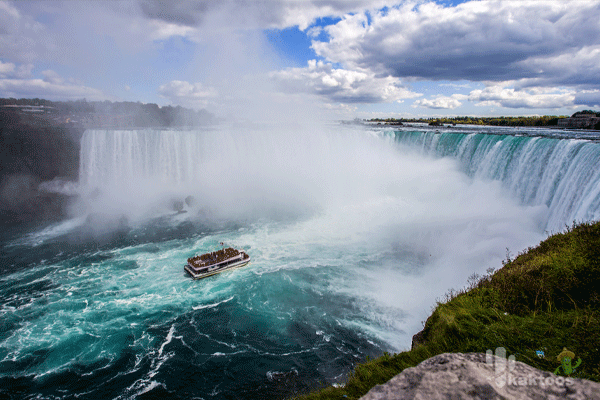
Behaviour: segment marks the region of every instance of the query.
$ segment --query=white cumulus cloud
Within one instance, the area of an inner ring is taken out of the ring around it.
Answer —
[[[392,102],[420,96],[421,94],[413,92],[401,85],[399,80],[391,76],[379,77],[368,71],[356,71],[333,67],[330,63],[326,63],[322,61],[310,60],[307,67],[301,68],[288,68],[284,70],[271,72],[270,76],[278,82],[280,88],[285,91],[294,93],[301,92],[320,95],[333,102],[350,103],[369,103]]]
[[[33,68],[33,64],[22,64],[18,66],[13,63],[4,63],[0,60],[0,79],[9,78],[27,78],[32,76],[31,72]]]
[[[14,63],[4,63],[0,60],[0,78],[5,78],[13,74],[15,70],[15,66],[16,67]]]
[[[70,78],[66,80],[53,70],[46,70],[41,72],[43,79],[33,77],[32,72],[34,67],[33,64],[27,64],[17,65],[10,63],[0,63],[0,97],[13,97],[17,98],[28,97],[34,97],[45,98],[53,100],[75,100],[85,98],[89,100],[104,100],[112,98],[100,90],[83,85],[82,83]]]
[[[52,70],[46,70],[41,73],[44,77],[43,81],[48,82],[53,84],[57,84],[59,85],[64,83],[64,80],[59,74]]]
[[[110,98],[100,90],[80,85],[64,84],[49,82],[42,79],[0,79],[0,97],[27,97],[34,98],[36,97],[54,100],[75,100],[85,98],[89,100],[105,100]]]
[[[453,109],[458,107],[462,105],[455,94],[455,96],[438,96],[432,99],[421,99],[417,100],[413,103],[413,107],[424,107],[432,109]]]
[[[563,89],[559,90],[550,88],[537,87],[517,90],[517,89],[500,84],[489,86],[482,90],[472,90],[468,96],[468,100],[474,102],[480,106],[494,106],[510,108],[554,108],[569,107],[575,105],[575,91],[567,89]]]
[[[408,2],[398,7],[373,13],[361,12],[347,15],[337,23],[324,28],[328,35],[327,41],[313,41],[312,47],[318,55],[333,63],[338,63],[349,69],[371,70],[379,74],[430,80],[504,81],[512,79],[528,79],[543,78],[548,85],[570,80],[574,83],[589,81],[598,84],[597,67],[600,63],[600,55],[594,50],[600,41],[600,1],[494,1],[470,1],[454,6],[425,2]],[[555,68],[546,62],[558,61],[567,69]]]

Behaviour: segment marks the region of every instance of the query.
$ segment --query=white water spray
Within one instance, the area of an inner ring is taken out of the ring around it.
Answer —
[[[194,195],[201,207],[213,210],[219,217],[257,221],[257,217],[278,220],[281,215],[294,216],[296,222],[262,237],[260,228],[255,235],[244,235],[245,244],[255,249],[255,262],[270,271],[303,268],[326,264],[340,270],[327,281],[327,290],[337,293],[350,293],[358,299],[368,324],[363,327],[397,348],[405,347],[436,299],[450,287],[462,287],[473,272],[483,273],[489,267],[499,268],[507,247],[517,251],[541,240],[547,214],[546,206],[521,206],[501,184],[464,175],[457,161],[420,155],[362,130],[337,128],[308,132],[244,131],[98,131],[87,131],[82,140],[81,183],[90,190],[99,187],[114,209],[133,215],[162,197]],[[291,264],[280,261],[288,258],[298,260]]]

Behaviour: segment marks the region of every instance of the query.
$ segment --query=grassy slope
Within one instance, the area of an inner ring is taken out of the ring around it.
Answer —
[[[407,367],[411,367],[432,356],[447,352],[481,352],[501,346],[520,361],[540,369],[553,372],[558,366],[556,357],[565,346],[584,361],[572,376],[600,382],[600,241],[600,222],[591,224],[585,223],[554,235],[505,264],[500,270],[473,283],[470,290],[453,294],[447,303],[439,304],[427,321],[423,332],[425,343],[410,351],[392,355],[388,354],[357,366],[342,388],[329,387],[302,397],[303,400],[357,398],[363,395],[372,387],[387,381]],[[544,350],[546,358],[538,358],[534,350]]]

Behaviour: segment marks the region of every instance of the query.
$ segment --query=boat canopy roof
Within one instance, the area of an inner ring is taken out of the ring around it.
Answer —
[[[215,252],[211,252],[196,256],[188,259],[188,263],[192,265],[197,267],[208,266],[220,263],[229,259],[239,256],[241,253],[240,251],[232,248],[225,248]]]

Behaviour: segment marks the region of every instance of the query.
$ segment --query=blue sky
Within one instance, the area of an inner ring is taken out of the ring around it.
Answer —
[[[288,114],[311,106],[331,118],[409,117],[447,115],[501,115],[570,114],[579,109],[600,107],[600,1],[463,1],[308,0],[264,1],[219,0],[186,2],[140,1],[0,1],[0,97],[36,97],[54,99],[125,100],[203,108],[222,116],[264,112]]]

